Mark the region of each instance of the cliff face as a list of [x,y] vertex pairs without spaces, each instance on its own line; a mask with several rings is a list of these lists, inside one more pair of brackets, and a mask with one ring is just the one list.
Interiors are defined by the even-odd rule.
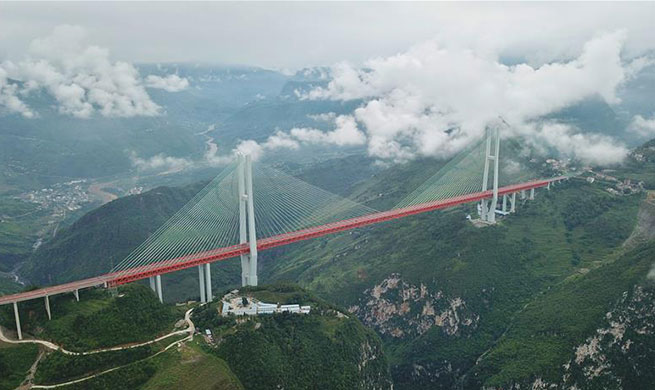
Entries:
[[403,338],[414,337],[422,335],[432,328],[437,327],[447,336],[458,336],[463,328],[475,329],[480,317],[467,307],[466,303],[461,297],[453,296],[447,296],[441,289],[429,288],[423,283],[415,285],[403,280],[400,274],[393,273],[370,289],[365,290],[359,304],[349,307],[349,311],[355,314],[369,327],[373,328],[381,334],[395,338]]
[[607,313],[603,326],[597,329],[594,335],[590,336],[576,348],[572,358],[564,367],[565,373],[562,379],[563,387],[569,389],[583,389],[600,388],[627,389],[648,388],[655,383],[655,312],[655,288],[651,286],[637,286],[630,291],[626,291],[614,309]]
[[643,285],[637,285],[625,292],[613,308],[607,312],[599,327],[583,341],[574,347],[570,354],[570,359],[562,367],[562,374],[559,380],[550,381],[539,376],[530,381],[515,382],[505,387],[483,387],[487,390],[494,390],[505,388],[512,390],[528,389],[537,390],[557,389],[572,390],[611,389],[622,390],[651,388],[655,382],[655,371],[653,363],[655,358],[655,286],[651,281]]

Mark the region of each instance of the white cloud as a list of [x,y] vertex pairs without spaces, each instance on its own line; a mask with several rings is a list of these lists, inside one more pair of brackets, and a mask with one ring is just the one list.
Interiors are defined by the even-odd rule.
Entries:
[[637,115],[633,117],[631,124],[627,128],[632,132],[642,137],[655,137],[655,114],[651,119],[645,118],[641,115]]
[[297,149],[303,144],[316,144],[346,146],[351,146],[362,145],[366,143],[366,137],[364,133],[359,130],[354,117],[350,115],[343,115],[337,116],[328,114],[320,120],[330,120],[334,122],[335,128],[330,131],[322,131],[318,129],[305,127],[301,128],[293,128],[287,132],[278,131],[261,143],[251,140],[240,141],[235,150],[238,152],[250,154],[256,159],[260,158],[264,152],[280,149]]
[[0,67],[0,107],[4,107],[11,112],[16,112],[22,114],[25,118],[30,118],[34,116],[34,114],[25,103],[16,96],[17,90],[17,85],[8,83],[6,72]]
[[[390,57],[367,60],[361,68],[343,62],[333,67],[333,80],[325,87],[316,88],[302,97],[308,99],[327,99],[340,100],[365,99],[363,105],[354,111],[354,119],[363,125],[369,154],[385,159],[399,161],[421,156],[450,156],[481,135],[486,126],[503,117],[514,127],[532,121],[590,97],[599,96],[612,105],[620,101],[614,91],[628,76],[621,59],[622,46],[626,36],[624,31],[599,36],[587,42],[578,57],[567,62],[551,62],[538,67],[522,64],[508,66],[500,63],[497,55],[450,46],[446,48],[433,41],[414,46],[407,51]],[[565,133],[573,142],[582,139],[593,144],[574,142],[575,148],[604,149],[610,151],[603,160],[613,157],[620,161],[626,148],[605,137]],[[564,148],[569,153],[588,161],[599,160],[583,150]],[[553,137],[542,137],[542,141],[556,141]],[[645,62],[641,61],[630,69],[642,67]]]
[[163,89],[169,92],[178,92],[184,90],[189,87],[189,82],[186,78],[182,78],[175,74],[164,77],[153,75],[149,75],[145,78],[147,88]]
[[136,153],[132,152],[130,158],[133,166],[139,170],[144,171],[162,170],[167,172],[167,173],[180,171],[191,167],[193,164],[189,159],[167,156],[162,153],[145,159],[138,156]]
[[563,154],[590,164],[605,165],[619,163],[628,155],[629,149],[623,145],[617,143],[613,138],[603,135],[587,133],[581,133],[574,128],[568,125],[556,123],[545,123],[543,124],[529,124],[521,127],[518,131],[523,132],[536,148],[547,146],[553,147]]
[[[51,35],[44,38],[34,39],[29,46],[29,56],[19,62],[5,61],[0,66],[7,78],[21,82],[20,86],[16,83],[11,84],[13,89],[20,88],[20,94],[26,95],[35,90],[43,89],[53,96],[56,101],[59,112],[81,118],[88,118],[97,113],[107,117],[153,116],[160,114],[161,108],[151,100],[145,89],[137,69],[129,63],[119,61],[111,62],[108,49],[86,44],[85,30],[78,26],[61,25],[55,28]],[[0,104],[29,117],[31,111],[25,104],[5,97]],[[160,81],[172,88],[182,86],[186,80],[168,77]]]

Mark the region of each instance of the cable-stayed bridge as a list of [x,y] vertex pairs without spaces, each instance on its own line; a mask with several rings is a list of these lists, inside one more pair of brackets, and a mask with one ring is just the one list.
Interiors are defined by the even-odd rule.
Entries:
[[49,296],[72,292],[79,301],[79,289],[97,286],[111,287],[148,278],[151,286],[162,302],[161,275],[192,267],[198,267],[201,302],[212,301],[210,263],[237,257],[241,258],[242,285],[257,285],[257,256],[261,251],[317,237],[467,203],[477,203],[481,223],[494,224],[498,214],[506,215],[515,211],[517,194],[524,199],[533,199],[535,189],[543,187],[550,189],[551,184],[568,178],[563,176],[535,180],[536,174],[510,159],[519,153],[517,144],[505,142],[501,150],[499,129],[489,128],[485,138],[459,153],[424,183],[389,210],[379,211],[357,202],[331,193],[274,168],[251,161],[250,156],[238,155],[236,161],[225,169],[145,241],[109,272],[92,278],[0,297],[0,304],[13,304],[19,337],[22,338],[18,302],[44,297],[47,314],[51,317]]

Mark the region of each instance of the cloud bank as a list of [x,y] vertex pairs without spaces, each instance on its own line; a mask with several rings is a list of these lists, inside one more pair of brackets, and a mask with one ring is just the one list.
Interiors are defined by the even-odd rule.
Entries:
[[[16,62],[6,61],[0,64],[0,105],[11,112],[17,112],[28,118],[35,115],[22,98],[37,90],[44,90],[55,99],[59,113],[81,118],[88,118],[97,113],[105,117],[155,116],[161,114],[161,107],[152,101],[147,92],[137,69],[130,63],[119,61],[113,62],[107,49],[87,44],[84,28],[76,26],[62,25],[55,28],[52,34],[44,38],[34,39],[29,46],[29,55],[24,59]],[[148,86],[174,92],[188,87],[188,81],[175,75],[166,77],[150,76],[145,80]]]
[[[303,99],[364,100],[363,104],[346,120],[362,128],[368,153],[373,156],[394,161],[403,161],[420,156],[450,156],[481,135],[486,127],[502,117],[513,126],[511,131],[525,136],[536,142],[546,142],[562,152],[590,163],[604,164],[619,162],[627,155],[627,148],[611,138],[598,135],[577,133],[576,129],[552,124],[536,126],[541,117],[591,97],[599,96],[611,105],[620,102],[614,91],[648,61],[640,59],[627,63],[622,62],[621,53],[626,34],[620,31],[599,36],[587,42],[578,57],[565,62],[552,62],[536,67],[527,64],[507,65],[501,63],[496,55],[442,46],[435,40],[411,47],[408,51],[393,56],[368,60],[360,68],[344,62],[332,67],[333,78],[326,87],[316,88],[303,95]],[[362,131],[351,131],[353,142],[359,142]],[[317,133],[311,132],[315,139],[322,139]]]

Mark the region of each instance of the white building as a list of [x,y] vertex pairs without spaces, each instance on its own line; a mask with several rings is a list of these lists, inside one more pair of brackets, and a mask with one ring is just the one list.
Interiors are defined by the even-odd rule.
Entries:
[[311,310],[310,306],[301,306],[298,304],[288,304],[282,305],[278,304],[261,302],[254,298],[250,297],[246,297],[247,305],[244,305],[244,297],[238,295],[238,291],[236,289],[223,297],[221,315],[223,316],[227,316],[231,314],[238,316],[282,313],[286,312],[300,314],[309,314]]

